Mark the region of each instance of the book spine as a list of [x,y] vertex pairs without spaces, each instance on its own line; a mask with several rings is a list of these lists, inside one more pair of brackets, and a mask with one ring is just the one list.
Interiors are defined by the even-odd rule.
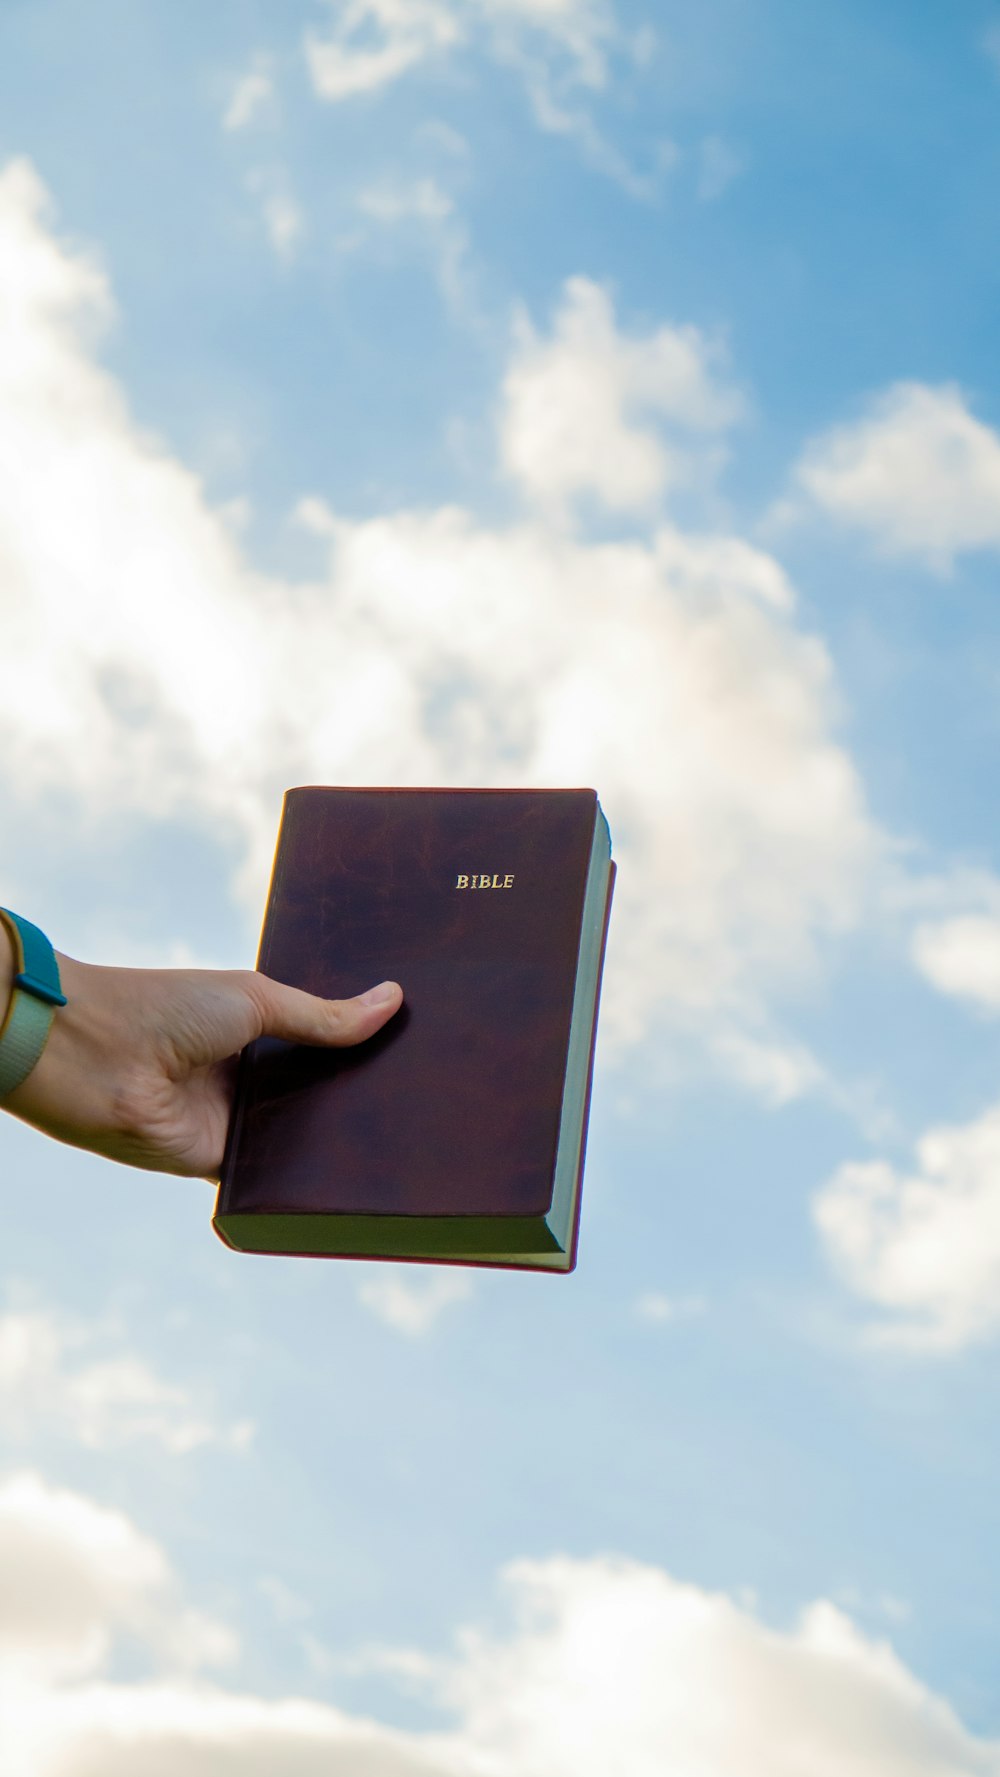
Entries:
[[587,1077],[584,1098],[583,1131],[576,1184],[576,1206],[567,1274],[576,1268],[578,1254],[582,1198],[582,1181],[585,1163],[596,1049],[601,992],[612,903],[617,873],[616,863],[612,860],[610,866],[604,914]]

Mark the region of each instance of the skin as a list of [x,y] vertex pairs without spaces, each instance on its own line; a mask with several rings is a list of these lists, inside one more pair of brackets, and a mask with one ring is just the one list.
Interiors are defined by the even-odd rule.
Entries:
[[[215,1180],[221,1167],[239,1050],[262,1034],[314,1046],[350,1047],[374,1035],[401,1006],[403,995],[397,983],[386,982],[351,1000],[323,1000],[250,971],[150,970],[94,966],[56,953],[67,1006],[57,1010],[46,1049],[25,1081],[3,1101],[2,1108],[57,1139],[137,1168]],[[14,959],[8,932],[0,923],[0,1021],[8,1004]]]

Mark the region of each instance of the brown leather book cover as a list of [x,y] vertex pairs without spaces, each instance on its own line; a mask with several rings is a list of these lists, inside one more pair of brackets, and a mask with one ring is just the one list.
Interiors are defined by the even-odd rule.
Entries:
[[239,1249],[571,1268],[574,1257],[598,992],[613,874],[606,824],[593,790],[417,790],[308,787],[286,794],[258,961],[264,974],[327,997],[348,997],[387,977],[404,989],[403,1009],[373,1040],[350,1050],[319,1050],[263,1039],[244,1052],[214,1220],[221,1237]]

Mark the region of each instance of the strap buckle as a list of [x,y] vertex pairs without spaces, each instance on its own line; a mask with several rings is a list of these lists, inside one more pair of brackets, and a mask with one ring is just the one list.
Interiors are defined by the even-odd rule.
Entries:
[[63,1007],[68,1003],[66,997],[49,983],[28,972],[21,972],[13,978],[12,989],[25,992],[45,1004],[55,1007]]

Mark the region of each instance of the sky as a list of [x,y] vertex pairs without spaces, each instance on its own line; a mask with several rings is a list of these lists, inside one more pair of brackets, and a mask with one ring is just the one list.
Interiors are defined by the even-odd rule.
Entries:
[[1000,12],[981,4],[560,0],[146,0],[0,0],[0,896],[74,956],[108,963],[246,968],[254,958],[283,789],[298,783],[596,787],[619,869],[606,972],[577,1271],[570,1278],[236,1256],[212,1236],[210,1184],[129,1172],[0,1118],[0,1754],[23,1777],[218,1777],[913,1777],[999,1777],[1000,859],[995,817],[1000,714],[1000,236]]

